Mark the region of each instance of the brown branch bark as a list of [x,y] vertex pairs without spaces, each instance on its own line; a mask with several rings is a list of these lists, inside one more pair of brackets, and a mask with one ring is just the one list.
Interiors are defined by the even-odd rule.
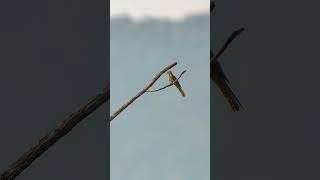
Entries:
[[171,86],[178,81],[181,77],[186,71],[187,70],[184,70],[177,79],[173,82],[161,88],[155,90],[145,91],[148,92],[156,92],[162,90]]
[[133,97],[128,101],[125,103],[117,110],[110,116],[110,122],[124,110],[131,104],[148,90],[160,77],[160,76],[173,67],[178,63],[176,62],[174,62],[174,63],[166,67],[155,76],[151,82]]
[[47,150],[54,145],[57,141],[68,133],[79,123],[86,117],[95,111],[99,107],[103,104],[110,99],[110,87],[106,87],[104,90],[83,106],[78,110],[70,115],[64,120],[54,129],[50,131],[33,146],[27,151],[1,174],[0,180],[13,180],[17,176],[24,170],[29,166]]

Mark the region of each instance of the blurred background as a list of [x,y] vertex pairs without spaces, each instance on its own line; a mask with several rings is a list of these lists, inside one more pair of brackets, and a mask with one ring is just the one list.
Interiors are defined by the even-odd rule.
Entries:
[[320,26],[318,22],[320,2],[311,0],[301,1],[296,0],[288,1],[226,0],[217,0],[215,14],[211,18],[211,45],[215,50],[223,44],[228,36],[235,30],[242,26],[247,29],[241,36],[234,41],[226,53],[219,59],[230,81],[231,86],[239,97],[245,109],[238,113],[232,113],[214,83],[211,87],[211,125],[212,159],[211,164],[213,179],[220,180],[283,180],[320,179],[320,140],[319,122],[320,90],[319,79],[320,75],[319,34]]
[[[209,75],[209,40],[210,34],[209,1],[205,0],[198,1],[194,0],[187,3],[182,1],[146,1],[142,0],[132,1],[125,1],[111,0],[110,46],[111,68],[111,91],[110,112],[113,112],[138,92],[152,80],[154,76],[167,66],[175,62],[179,63],[172,70],[177,77],[183,70],[188,70],[179,81],[187,97],[182,97],[174,86],[155,93],[147,93],[142,96],[114,119],[111,124],[110,163],[111,169],[111,180],[117,180],[128,179],[132,180],[167,179],[177,180],[194,179],[209,179],[210,175],[210,130],[209,113],[210,108]],[[155,89],[168,84],[167,75],[163,75],[154,85],[151,89]]]
[[[50,130],[54,128],[66,117],[77,109],[102,90],[109,78],[108,47],[108,26],[106,22],[108,9],[106,0],[80,1],[60,0],[51,1],[41,0],[33,0],[27,1],[19,0],[17,1],[0,1],[0,20],[1,24],[0,33],[0,78],[1,86],[0,101],[1,113],[0,138],[1,147],[0,152],[0,171],[3,171]],[[108,169],[109,144],[107,140],[108,132],[108,127],[106,123],[109,106],[105,104],[84,120],[46,152],[15,179],[19,180],[52,179],[68,180],[73,179],[85,180],[90,179],[100,180],[109,178]]]
[[141,20],[147,17],[163,18],[170,19],[182,19],[186,16],[192,14],[197,14],[208,13],[208,8],[209,2],[206,0],[191,0],[187,2],[182,0],[176,0],[172,1],[166,0],[161,1],[159,0],[154,1],[142,0],[134,0],[136,1],[128,0],[110,0],[110,14],[111,18],[121,15],[127,15],[134,19],[139,19]]

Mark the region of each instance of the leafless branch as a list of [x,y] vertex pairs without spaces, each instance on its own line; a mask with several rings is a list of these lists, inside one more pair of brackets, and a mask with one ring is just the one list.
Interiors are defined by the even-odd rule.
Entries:
[[78,110],[70,115],[64,120],[54,129],[50,131],[33,146],[27,151],[1,174],[0,180],[13,180],[17,176],[24,170],[29,166],[47,150],[51,147],[60,139],[68,133],[79,123],[86,117],[95,111],[99,107],[103,104],[110,99],[110,88],[108,85],[104,90],[93,98],[87,103]]
[[221,49],[218,50],[218,53],[211,58],[211,61],[217,61],[218,59],[228,47],[236,37],[240,35],[245,29],[243,28],[241,28],[237,30],[232,33],[229,37],[225,43],[221,48]]
[[184,70],[177,79],[173,82],[161,88],[155,90],[145,91],[148,92],[156,92],[162,90],[171,86],[178,81],[181,77],[186,71],[187,70]]
[[160,77],[160,76],[173,67],[178,63],[176,62],[174,62],[174,63],[166,67],[155,76],[150,83],[139,92],[133,97],[130,100],[125,103],[117,110],[110,116],[110,122],[118,115],[124,110],[131,104],[148,90]]

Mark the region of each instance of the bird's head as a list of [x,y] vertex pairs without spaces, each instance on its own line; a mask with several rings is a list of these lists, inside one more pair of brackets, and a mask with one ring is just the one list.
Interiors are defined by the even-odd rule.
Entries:
[[168,76],[169,75],[172,75],[172,70],[171,72],[170,70],[166,72]]

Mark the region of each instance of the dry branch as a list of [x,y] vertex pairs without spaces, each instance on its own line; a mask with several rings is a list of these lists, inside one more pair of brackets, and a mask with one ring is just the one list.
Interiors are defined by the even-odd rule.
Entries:
[[[166,67],[155,76],[150,83],[139,92],[137,94],[124,104],[110,116],[110,122],[118,115],[124,110],[137,99],[146,92],[147,92],[150,87],[160,78],[160,76],[173,67],[178,63],[176,62],[174,62],[174,63]],[[179,78],[180,78],[183,73],[182,73]]]
[[237,30],[232,33],[226,41],[224,45],[221,47],[222,48],[218,50],[218,53],[211,58],[211,61],[217,61],[218,59],[228,47],[236,37],[240,35],[245,29],[243,28],[241,28]]
[[181,77],[186,71],[187,70],[184,70],[177,79],[173,82],[161,88],[155,90],[145,91],[148,92],[156,92],[162,90],[171,86],[178,81]]
[[[228,47],[235,38],[239,35],[246,29],[243,28],[241,28],[237,30],[232,33],[227,40],[220,50],[217,51],[219,52],[215,55],[213,55],[212,51],[210,49],[210,52],[213,56],[214,57],[210,57],[211,62],[213,61],[217,61],[218,59]],[[210,2],[210,13],[213,13],[213,11],[215,7],[215,2],[216,1],[212,0]]]
[[93,98],[87,103],[78,110],[70,115],[64,120],[54,129],[50,131],[33,146],[18,159],[10,166],[9,166],[7,170],[2,173],[0,180],[11,180],[13,179],[29,166],[47,150],[54,145],[57,141],[68,133],[79,123],[86,117],[90,114],[94,112],[94,111],[108,100],[110,99],[110,86],[104,88],[103,92],[100,93]]

